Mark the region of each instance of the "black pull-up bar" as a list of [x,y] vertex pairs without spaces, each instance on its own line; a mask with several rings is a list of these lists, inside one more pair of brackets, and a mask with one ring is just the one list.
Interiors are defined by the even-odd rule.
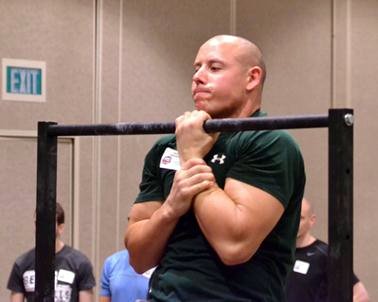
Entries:
[[[222,132],[235,131],[258,130],[289,129],[328,127],[328,115],[309,115],[307,116],[266,117],[246,118],[230,118],[209,120],[204,123],[204,130],[207,132]],[[154,134],[166,134],[175,132],[175,122],[167,123],[125,123],[107,124],[85,125],[53,125],[49,126],[47,131],[48,135],[59,136],[68,136],[72,135],[76,136],[119,135]]]
[[[329,141],[329,220],[328,226],[329,248],[329,264],[328,271],[329,279],[329,301],[352,302],[353,233],[353,109],[330,109],[328,115],[318,115],[275,117],[209,120],[204,123],[204,131],[211,132],[286,129],[311,128],[328,127]],[[53,122],[38,122],[37,196],[36,227],[36,253],[35,302],[54,302],[54,292],[55,226],[57,161],[57,136],[67,136],[155,134],[174,133],[175,129],[175,123],[152,123],[148,124],[136,123],[128,123],[85,125],[58,125]]]

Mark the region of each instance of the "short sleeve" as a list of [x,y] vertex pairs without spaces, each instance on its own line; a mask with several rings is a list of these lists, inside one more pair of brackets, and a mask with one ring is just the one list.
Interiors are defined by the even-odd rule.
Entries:
[[18,263],[14,263],[8,280],[7,287],[10,290],[14,292],[21,293],[25,293],[23,281],[22,274],[18,265],[16,264]]
[[104,263],[101,275],[100,284],[100,296],[102,296],[111,297],[110,284],[110,275],[109,277],[110,269],[110,264],[109,259],[106,259]]
[[284,131],[263,131],[252,140],[244,139],[241,145],[240,156],[228,173],[227,177],[230,177],[242,181],[265,191],[279,200],[286,209],[293,195],[297,194],[296,190],[301,190],[301,188],[296,188],[296,184],[303,184],[305,177],[303,160],[298,146],[288,133]]
[[141,182],[139,186],[140,191],[136,198],[135,203],[147,201],[163,201],[163,191],[158,173],[159,171],[159,162],[161,154],[161,147],[157,142],[153,147],[147,154],[144,161],[144,165],[142,174],[142,178]]
[[358,277],[353,273],[352,278],[352,280],[353,286],[356,284],[360,281]]
[[95,286],[95,278],[94,278],[92,265],[88,259],[84,259],[86,260],[82,262],[79,267],[79,272],[78,289],[79,291],[91,289]]

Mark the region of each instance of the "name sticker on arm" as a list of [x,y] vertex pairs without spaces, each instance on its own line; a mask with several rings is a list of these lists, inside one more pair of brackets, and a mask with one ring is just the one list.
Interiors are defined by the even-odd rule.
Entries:
[[306,275],[309,269],[310,265],[308,262],[305,262],[300,260],[296,260],[294,266],[293,271],[299,273]]
[[178,151],[171,148],[167,147],[163,154],[161,158],[159,167],[164,169],[175,170],[180,170],[181,167],[180,164],[179,158]]

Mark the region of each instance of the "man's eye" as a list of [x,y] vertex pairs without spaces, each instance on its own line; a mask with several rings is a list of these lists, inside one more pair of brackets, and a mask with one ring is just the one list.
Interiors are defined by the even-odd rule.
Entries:
[[219,66],[210,66],[210,70],[213,71],[217,71],[221,69]]

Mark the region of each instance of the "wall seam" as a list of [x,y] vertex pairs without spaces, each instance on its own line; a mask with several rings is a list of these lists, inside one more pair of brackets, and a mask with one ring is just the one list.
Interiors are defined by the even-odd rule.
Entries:
[[344,107],[349,107],[352,105],[351,98],[351,50],[350,52],[351,44],[350,38],[351,20],[350,16],[351,6],[351,0],[332,0],[331,5],[331,70],[330,74],[331,78],[331,108]]
[[[119,46],[118,53],[119,51],[118,58],[119,59],[118,66],[118,112],[117,121],[119,122],[121,121],[122,99],[122,68],[123,58],[122,54],[123,38],[123,0],[120,0],[119,28]],[[120,214],[121,216],[120,207],[120,197],[121,191],[120,193],[121,181],[121,137],[119,134],[117,137],[117,175],[116,177],[117,181],[116,204],[116,248],[118,249],[120,245],[120,238],[121,234],[120,225]]]
[[351,95],[351,42],[350,38],[351,24],[351,0],[347,0],[346,7],[346,106],[347,108],[351,108],[352,104]]
[[236,24],[237,6],[237,0],[230,0],[230,34],[235,35],[236,35],[237,30],[236,29]]
[[[92,246],[92,259],[94,259],[95,267],[98,267],[99,255],[99,241],[100,219],[101,185],[100,177],[101,173],[101,137],[92,136],[93,146],[92,153],[93,151],[92,174],[92,193],[93,197],[92,212],[92,237],[94,242]],[[101,113],[102,89],[101,82],[102,70],[101,66],[102,62],[102,12],[103,4],[102,0],[95,0],[95,5],[94,36],[95,34],[94,43],[94,64],[95,68],[94,83],[94,92],[93,117],[93,123],[101,123]]]
[[72,178],[73,178],[72,184],[73,182],[72,208],[72,215],[73,219],[72,230],[72,245],[77,248],[79,244],[79,236],[80,232],[79,223],[79,213],[80,215],[79,207],[80,193],[79,189],[80,179],[80,141],[78,137],[73,137],[73,146],[72,150],[73,164]]
[[334,14],[335,10],[335,0],[331,0],[331,34],[330,57],[331,55],[330,64],[330,108],[334,108],[335,106],[335,87],[334,89],[335,81],[335,72],[334,74],[335,63],[335,18]]

